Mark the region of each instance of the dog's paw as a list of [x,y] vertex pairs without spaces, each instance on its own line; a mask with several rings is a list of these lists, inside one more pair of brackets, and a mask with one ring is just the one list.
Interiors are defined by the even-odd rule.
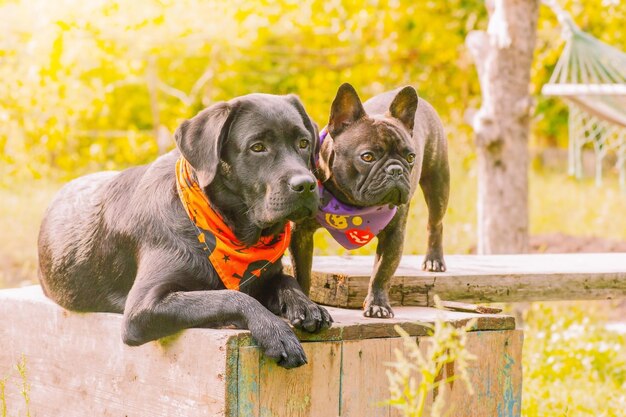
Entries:
[[314,333],[331,326],[333,319],[325,308],[316,304],[306,297],[296,297],[284,302],[283,310],[284,312],[283,316],[289,320],[294,327],[304,330],[308,332]]
[[435,256],[427,255],[424,260],[422,267],[423,271],[438,272],[446,272],[446,266],[444,260],[442,256]]
[[275,360],[278,365],[287,369],[299,367],[307,363],[306,355],[300,342],[287,323],[275,316],[271,319],[258,319],[248,325],[253,337],[263,350],[265,355]]
[[376,297],[369,295],[364,302],[364,310],[363,314],[365,317],[386,318],[393,318],[394,314],[388,301],[385,297]]

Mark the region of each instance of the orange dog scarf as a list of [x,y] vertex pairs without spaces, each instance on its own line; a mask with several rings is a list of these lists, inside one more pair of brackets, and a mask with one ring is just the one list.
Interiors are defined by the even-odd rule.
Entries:
[[185,210],[198,231],[198,240],[202,243],[210,261],[227,289],[238,290],[247,282],[258,277],[283,255],[289,244],[291,236],[291,225],[287,223],[283,232],[276,236],[261,237],[260,241],[249,247],[238,241],[231,229],[226,225],[221,217],[213,210],[208,199],[191,174],[191,165],[181,156],[176,163],[176,178],[178,194]]

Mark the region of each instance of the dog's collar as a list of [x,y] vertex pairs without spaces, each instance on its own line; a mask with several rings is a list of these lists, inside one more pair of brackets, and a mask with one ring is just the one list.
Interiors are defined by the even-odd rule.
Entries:
[[[386,227],[397,212],[397,207],[389,205],[383,205],[367,207],[357,207],[341,202],[327,189],[319,182],[320,196],[320,206],[316,218],[320,225],[327,229],[333,238],[346,249],[356,249],[368,243]],[[320,149],[325,139],[329,136],[327,126],[320,132],[319,141]]]
[[198,233],[197,238],[203,246],[209,260],[227,289],[238,290],[251,280],[258,277],[277,261],[279,261],[289,245],[291,234],[291,226],[288,221],[283,232],[275,236],[262,237],[255,245],[247,246],[239,241],[232,230],[225,223],[221,217],[211,206],[210,202],[192,175],[192,169],[188,161],[181,156],[176,163],[176,180],[178,195],[187,214]]

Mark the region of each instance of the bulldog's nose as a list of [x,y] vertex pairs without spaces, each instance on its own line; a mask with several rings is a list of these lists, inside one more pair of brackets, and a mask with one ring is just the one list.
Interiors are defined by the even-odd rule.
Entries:
[[386,170],[387,174],[394,178],[398,178],[403,173],[403,169],[400,165],[394,164],[387,167],[386,166]]
[[309,193],[314,191],[316,187],[316,183],[314,177],[307,175],[296,175],[291,177],[288,182],[291,189],[298,193]]

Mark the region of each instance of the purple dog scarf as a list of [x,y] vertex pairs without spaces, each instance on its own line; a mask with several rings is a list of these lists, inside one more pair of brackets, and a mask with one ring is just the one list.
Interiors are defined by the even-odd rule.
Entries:
[[[382,230],[387,226],[396,213],[398,207],[387,205],[364,207],[355,207],[342,203],[319,183],[321,199],[320,206],[316,218],[321,225],[326,228],[334,239],[346,249],[355,249],[363,246],[371,241]],[[325,127],[320,133],[320,146],[328,135],[327,129]]]

